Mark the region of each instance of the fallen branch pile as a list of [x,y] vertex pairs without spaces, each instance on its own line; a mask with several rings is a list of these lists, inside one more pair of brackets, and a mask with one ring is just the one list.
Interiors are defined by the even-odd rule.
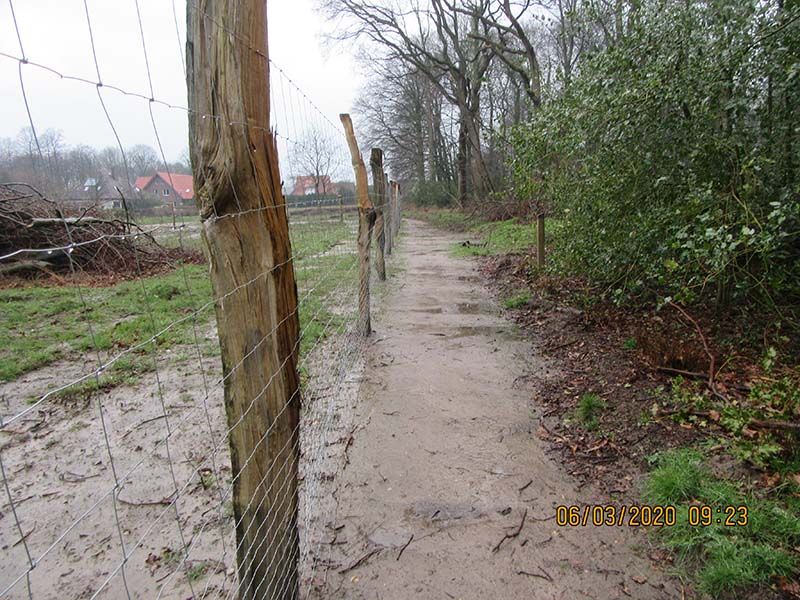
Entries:
[[0,277],[12,275],[27,278],[38,277],[42,275],[87,274],[127,278],[161,271],[173,267],[178,261],[198,263],[203,261],[202,253],[178,248],[167,248],[158,243],[150,233],[128,219],[112,218],[94,207],[77,209],[66,208],[46,198],[34,188],[26,184],[0,184]]

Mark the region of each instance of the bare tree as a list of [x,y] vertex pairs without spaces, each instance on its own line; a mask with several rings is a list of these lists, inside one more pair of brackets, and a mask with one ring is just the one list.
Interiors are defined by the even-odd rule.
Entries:
[[299,176],[312,177],[314,186],[315,195],[318,200],[323,195],[331,192],[331,175],[338,165],[337,154],[337,148],[327,133],[317,127],[313,127],[306,132],[303,140],[295,146],[292,158],[295,170]]
[[488,0],[473,0],[466,2],[455,0],[429,0],[424,3],[399,3],[388,0],[324,0],[327,13],[338,22],[332,37],[339,40],[361,39],[383,52],[382,59],[400,59],[422,74],[459,110],[457,157],[458,200],[462,203],[469,197],[482,198],[490,184],[481,153],[481,132],[480,115],[481,88],[494,51],[484,40],[490,33],[487,25],[479,16],[485,14],[489,5]]
[[537,107],[542,103],[541,72],[538,55],[530,30],[523,27],[522,18],[534,3],[530,0],[513,3],[509,0],[495,0],[482,5],[472,4],[460,9],[474,19],[479,19],[484,27],[483,32],[476,29],[471,35],[487,45],[507,67],[512,72],[524,82],[524,89],[533,107]]
[[453,162],[449,147],[454,141],[447,138],[442,125],[442,112],[445,99],[440,91],[425,75],[401,60],[394,59],[372,64],[373,75],[364,87],[368,90],[356,104],[360,118],[364,123],[367,141],[372,146],[384,149],[387,155],[387,161],[397,179],[422,182],[433,181],[450,183],[454,181]]
[[127,177],[125,169],[125,164],[121,153],[118,147],[110,146],[99,151],[97,158],[104,172],[109,175],[112,179],[124,182]]
[[157,170],[163,165],[163,161],[152,147],[142,144],[138,144],[126,150],[126,156],[128,165],[131,172],[131,177],[137,177],[150,174]]

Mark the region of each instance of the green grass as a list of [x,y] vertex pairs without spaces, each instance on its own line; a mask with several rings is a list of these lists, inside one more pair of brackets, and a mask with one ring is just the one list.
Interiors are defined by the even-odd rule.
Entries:
[[[444,229],[473,234],[480,239],[480,244],[471,239],[472,244],[465,246],[460,242],[454,245],[452,251],[455,256],[491,256],[512,253],[526,253],[535,254],[536,242],[536,222],[523,222],[517,219],[489,222],[455,209],[412,209],[410,213],[411,217],[423,220],[434,226]],[[548,218],[545,227],[546,242],[549,246],[561,233],[564,224],[556,218]]]
[[[177,319],[189,314],[196,304],[187,293],[181,270],[176,270],[167,274],[138,280],[125,281],[109,287],[85,287],[81,289],[83,302],[76,287],[34,287],[0,290],[0,302],[4,307],[0,330],[0,381],[12,381],[28,371],[44,366],[59,359],[100,350],[118,352],[145,341]],[[205,265],[185,265],[186,276],[195,297],[200,300],[210,298],[210,283]],[[190,342],[191,318],[157,337],[157,347],[164,348]],[[135,360],[150,351],[146,345],[130,357],[119,369],[133,371],[145,368]],[[208,309],[199,315],[200,321],[207,321],[213,311]]]
[[357,256],[353,254],[318,257],[307,261],[312,267],[307,269],[302,265],[296,272],[300,305],[299,315],[302,337],[300,343],[300,352],[302,356],[320,341],[337,332],[350,320],[357,310],[357,296],[351,292],[346,299],[337,297],[337,292],[344,290],[352,291],[356,288],[358,275]]
[[412,218],[423,220],[436,227],[452,231],[457,231],[461,232],[469,230],[476,225],[477,221],[462,211],[455,209],[418,209],[412,208],[407,210]]
[[464,246],[460,244],[455,247],[454,253],[459,256],[490,256],[503,254],[528,252],[536,246],[536,223],[521,223],[512,219],[504,221],[485,223],[475,226],[470,230],[481,238],[481,245],[474,245]]
[[194,564],[187,570],[186,574],[189,581],[195,582],[201,579],[205,574],[207,570],[209,565],[203,561],[198,563]]
[[[694,575],[701,590],[714,598],[741,598],[756,587],[767,585],[778,577],[795,578],[800,574],[797,547],[800,543],[800,502],[797,497],[800,487],[791,481],[785,485],[783,491],[768,498],[759,496],[732,483],[714,476],[704,464],[704,456],[698,450],[682,449],[659,454],[651,458],[654,468],[645,482],[644,499],[649,504],[672,505],[677,507],[677,524],[656,530],[656,540],[675,553],[682,568]],[[690,505],[712,507],[711,522],[707,525],[689,525]],[[728,506],[747,508],[747,525],[726,525],[724,508]]]
[[531,299],[531,293],[528,291],[521,291],[503,300],[503,304],[504,308],[509,309],[517,309],[527,305]]
[[[133,220],[139,225],[156,225],[163,224],[172,226],[173,218],[171,214],[158,216],[148,216],[135,214]],[[200,222],[199,216],[189,215],[176,215],[175,222],[179,225],[183,223],[188,224],[196,224]]]
[[[37,286],[0,290],[0,302],[4,306],[0,316],[0,381],[13,381],[26,373],[59,360],[91,355],[98,349],[105,359],[145,342],[158,333],[155,343],[158,352],[194,343],[191,313],[213,299],[207,265],[184,265],[191,294],[187,293],[184,274],[180,269],[164,274],[102,287],[81,287],[82,301],[77,287]],[[302,332],[301,353],[305,353],[320,340],[341,329],[357,309],[356,283],[358,274],[355,254],[344,251],[320,257],[342,240],[353,238],[351,225],[337,220],[313,221],[293,225],[291,230],[300,305],[299,317]],[[62,391],[58,395],[65,399],[86,399],[97,390],[135,382],[140,375],[153,369],[152,343],[146,343],[141,347],[122,356],[98,380],[90,379]],[[209,304],[197,315],[198,325],[204,327],[209,325],[214,317],[214,306]],[[203,355],[216,354],[216,345],[209,350],[204,343]],[[347,298],[340,297],[347,290]]]
[[576,420],[583,425],[586,429],[591,431],[596,429],[599,424],[599,416],[606,407],[606,402],[596,394],[592,393],[587,393],[582,396],[579,401],[575,411]]
[[290,225],[291,240],[293,252],[300,262],[314,257],[314,255],[325,253],[335,246],[340,241],[356,237],[352,225],[347,221],[341,222],[337,219],[326,219],[319,222],[311,222],[305,225]]

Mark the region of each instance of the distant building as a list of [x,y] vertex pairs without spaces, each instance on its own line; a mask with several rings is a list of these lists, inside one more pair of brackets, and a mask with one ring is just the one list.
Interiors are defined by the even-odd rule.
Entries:
[[135,188],[137,192],[159,199],[165,204],[186,205],[192,205],[194,198],[193,179],[191,175],[164,172],[157,172],[153,175],[138,177],[135,182]]
[[337,186],[332,182],[330,177],[326,175],[319,178],[319,180],[313,175],[301,176],[296,177],[294,188],[291,195],[296,196],[314,195],[318,193],[321,195],[335,195],[337,192]]
[[127,190],[127,185],[117,181],[109,175],[98,175],[100,176],[87,178],[81,186],[64,194],[64,200],[73,204],[87,207],[92,206],[104,209],[113,209],[122,208],[122,198],[120,194],[120,190]]

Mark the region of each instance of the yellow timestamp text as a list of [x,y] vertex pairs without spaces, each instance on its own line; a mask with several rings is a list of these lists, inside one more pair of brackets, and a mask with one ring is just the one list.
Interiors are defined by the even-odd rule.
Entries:
[[555,517],[556,525],[564,527],[608,526],[649,527],[668,527],[675,526],[680,518],[686,520],[690,526],[704,527],[715,525],[722,525],[730,527],[742,527],[748,524],[748,506],[721,506],[717,507],[701,504],[688,505],[688,510],[680,510],[674,505],[623,504],[619,505],[587,505],[557,505]]

